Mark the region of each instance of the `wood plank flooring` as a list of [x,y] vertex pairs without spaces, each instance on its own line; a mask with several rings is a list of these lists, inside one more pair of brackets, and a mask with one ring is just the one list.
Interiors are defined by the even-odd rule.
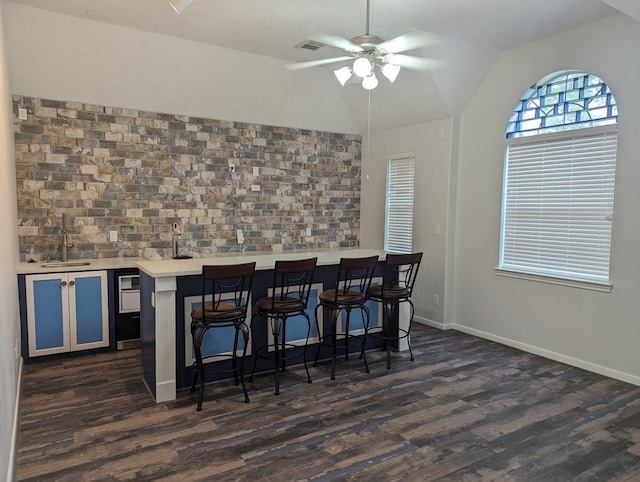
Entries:
[[303,367],[290,368],[282,378],[281,396],[273,396],[273,374],[259,374],[249,386],[251,402],[245,405],[241,389],[228,380],[207,385],[202,413],[195,411],[195,395],[182,390],[174,402],[154,404],[142,383],[139,350],[135,350],[26,364],[22,400],[17,479],[45,481],[138,480],[220,481],[361,480],[409,481],[418,480],[532,480],[549,481],[580,480],[640,480],[640,388],[461,333],[414,325],[413,341],[415,361],[411,362],[407,353],[393,353],[391,371],[385,368],[385,354],[379,350],[368,352],[371,374],[365,374],[361,360],[338,361],[336,380],[330,381],[328,361],[310,370],[314,382],[307,385]]

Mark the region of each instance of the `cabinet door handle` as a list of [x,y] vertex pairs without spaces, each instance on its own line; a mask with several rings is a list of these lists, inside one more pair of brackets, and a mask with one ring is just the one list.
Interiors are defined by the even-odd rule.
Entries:
[[74,280],[71,280],[69,283],[70,286],[74,286],[75,282]]
[[63,287],[67,285],[67,282],[66,281],[62,281],[61,283],[61,287],[62,285]]

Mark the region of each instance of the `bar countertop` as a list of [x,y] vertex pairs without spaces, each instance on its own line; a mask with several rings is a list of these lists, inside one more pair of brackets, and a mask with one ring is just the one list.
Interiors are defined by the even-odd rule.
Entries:
[[[90,271],[129,268],[135,268],[137,263],[144,258],[132,257],[121,258],[90,259],[86,260],[70,260],[68,265],[52,266],[43,266],[43,264],[55,264],[59,262],[53,260],[51,263],[39,262],[19,262],[17,265],[17,275],[69,272]],[[89,264],[79,265],[72,264],[80,262],[86,262]]]
[[385,251],[378,249],[346,248],[334,248],[336,249],[302,250],[264,253],[254,252],[237,253],[233,255],[222,255],[203,258],[156,260],[142,260],[135,263],[140,271],[153,278],[176,277],[202,274],[202,265],[233,264],[256,261],[256,270],[266,270],[273,269],[277,260],[299,259],[318,256],[318,266],[338,264],[341,257],[364,257],[378,255],[381,261],[385,259]]

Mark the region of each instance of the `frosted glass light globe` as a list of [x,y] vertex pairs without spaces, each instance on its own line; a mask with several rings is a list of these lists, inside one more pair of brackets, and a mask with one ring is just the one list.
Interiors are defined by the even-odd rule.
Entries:
[[368,58],[360,57],[354,61],[353,70],[354,74],[360,77],[367,77],[371,73],[372,65]]
[[372,74],[368,76],[363,78],[362,85],[362,87],[368,90],[371,90],[377,87],[378,83],[376,76],[372,72]]

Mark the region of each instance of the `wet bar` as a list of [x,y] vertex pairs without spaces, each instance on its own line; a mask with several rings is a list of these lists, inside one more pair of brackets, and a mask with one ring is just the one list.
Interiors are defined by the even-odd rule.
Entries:
[[[320,293],[324,287],[334,284],[340,257],[361,257],[379,255],[380,273],[386,252],[374,249],[355,249],[351,248],[262,254],[258,253],[248,253],[232,256],[154,261],[141,261],[137,263],[140,273],[141,319],[141,344],[144,381],[157,403],[176,399],[176,390],[190,386],[192,374],[191,364],[193,359],[189,329],[189,314],[193,303],[197,302],[201,290],[200,279],[203,265],[230,264],[256,261],[256,272],[252,292],[252,301],[266,294],[272,279],[271,274],[276,260],[299,259],[318,256],[314,290]],[[373,302],[370,329],[375,330],[380,325],[381,315]],[[314,332],[310,336],[309,344],[314,354],[316,349],[313,345],[318,343],[320,334]],[[316,301],[309,301],[309,312],[312,316]],[[256,332],[256,337],[267,337],[266,326],[264,331]],[[251,313],[247,318],[247,324],[251,322]],[[268,365],[262,365],[263,370],[268,370]],[[372,346],[376,346],[375,341],[371,339]]]

